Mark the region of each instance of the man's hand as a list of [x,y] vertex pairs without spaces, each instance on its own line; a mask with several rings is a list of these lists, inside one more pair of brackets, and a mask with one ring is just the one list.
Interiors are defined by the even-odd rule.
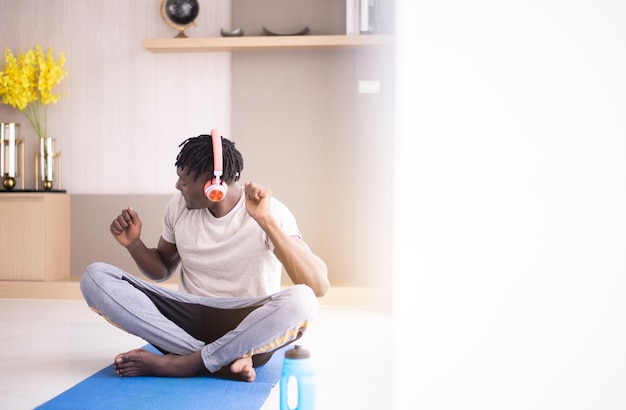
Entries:
[[260,224],[266,217],[270,215],[270,207],[271,191],[253,182],[249,182],[245,184],[244,188],[246,199],[246,207],[248,214],[254,218]]
[[128,209],[123,210],[120,215],[111,222],[110,229],[111,233],[120,244],[125,247],[128,247],[140,238],[142,223],[136,212],[129,205]]

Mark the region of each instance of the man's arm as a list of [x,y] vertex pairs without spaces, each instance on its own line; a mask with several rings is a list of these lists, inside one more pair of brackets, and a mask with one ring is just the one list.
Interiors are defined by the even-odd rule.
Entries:
[[161,281],[168,279],[175,271],[180,261],[176,245],[165,241],[161,236],[157,248],[147,248],[140,238],[142,223],[137,213],[130,207],[120,214],[111,224],[110,230],[117,241],[126,248],[142,273],[152,280]]
[[274,245],[274,252],[283,265],[288,275],[295,284],[305,284],[309,286],[318,297],[324,296],[330,287],[330,285],[327,275],[327,267],[323,260],[313,253],[307,244],[303,240],[298,237],[289,237],[280,228],[272,216],[270,215],[269,219],[260,223],[264,230],[268,235]]
[[298,237],[290,237],[282,230],[270,212],[270,204],[271,192],[267,189],[253,183],[246,183],[245,190],[247,199],[246,206],[249,214],[253,217],[268,236],[274,245],[274,252],[284,267],[291,280],[296,284],[305,284],[311,288],[318,297],[324,296],[330,287],[327,268],[323,260],[313,253],[307,244]]

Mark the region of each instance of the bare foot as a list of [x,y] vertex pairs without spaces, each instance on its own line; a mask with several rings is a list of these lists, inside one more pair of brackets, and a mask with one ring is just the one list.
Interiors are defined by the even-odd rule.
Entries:
[[[141,349],[136,349],[131,351],[117,355],[114,361],[114,366],[116,374],[125,377],[148,376],[177,377],[190,377],[202,374],[209,374],[208,370],[204,366],[200,352],[198,352],[188,355],[179,355],[169,354],[163,355],[157,354]],[[251,357],[245,357],[235,360],[229,367],[225,366],[215,374],[248,382],[255,381],[256,374]]]
[[230,366],[230,371],[237,377],[244,381],[252,382],[256,379],[256,374],[251,357],[244,357],[234,361]]
[[114,361],[114,367],[117,374],[124,377],[147,376],[182,377],[191,377],[206,372],[201,356],[199,351],[190,355],[179,355],[169,354],[163,355],[157,354],[141,349],[136,349],[131,351],[117,355]]

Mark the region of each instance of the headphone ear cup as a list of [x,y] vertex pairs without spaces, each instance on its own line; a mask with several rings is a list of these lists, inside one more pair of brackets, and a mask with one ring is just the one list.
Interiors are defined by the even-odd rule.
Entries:
[[206,182],[204,188],[204,192],[206,197],[213,202],[218,202],[224,199],[226,195],[228,189],[228,185],[222,183],[218,184],[215,183],[215,179]]
[[208,179],[203,188],[203,191],[205,195],[208,199],[208,194],[212,185],[213,185],[214,180],[212,179]]

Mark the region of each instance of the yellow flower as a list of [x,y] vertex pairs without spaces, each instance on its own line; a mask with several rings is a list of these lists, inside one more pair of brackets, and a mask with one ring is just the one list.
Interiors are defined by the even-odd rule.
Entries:
[[57,61],[53,57],[53,49],[48,50],[46,54],[39,45],[34,49],[30,49],[25,53],[20,53],[16,58],[9,48],[5,50],[5,64],[0,74],[0,101],[23,112],[33,127],[39,138],[46,138],[46,125],[47,105],[58,101],[61,96],[53,93],[53,89],[68,73],[63,69],[65,62],[65,57],[62,51]]

